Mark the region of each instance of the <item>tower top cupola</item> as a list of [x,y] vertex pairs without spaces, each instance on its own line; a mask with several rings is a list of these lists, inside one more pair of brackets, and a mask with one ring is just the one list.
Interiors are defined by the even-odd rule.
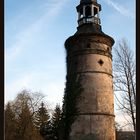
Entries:
[[100,23],[99,13],[101,10],[101,5],[97,3],[97,0],[80,0],[80,4],[76,7],[78,14],[78,26],[80,26],[87,23],[92,23],[98,25],[100,25],[101,21]]

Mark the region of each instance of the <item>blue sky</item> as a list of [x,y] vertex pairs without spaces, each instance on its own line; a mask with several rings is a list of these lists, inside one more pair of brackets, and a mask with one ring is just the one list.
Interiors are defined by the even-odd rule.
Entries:
[[[43,93],[51,106],[53,106],[57,103],[61,104],[65,86],[65,78],[66,72],[65,59],[66,55],[65,54],[64,43],[67,38],[72,35],[76,32],[77,22],[77,16],[76,7],[79,3],[80,0],[22,0],[24,1],[16,0],[5,0],[5,102],[12,100],[15,98],[18,92],[25,88],[34,91],[39,91]],[[126,38],[131,48],[135,51],[135,1],[133,0],[121,1],[123,0],[97,0],[102,6],[102,10],[100,14],[101,23],[103,32],[113,37],[116,42],[122,38]]]

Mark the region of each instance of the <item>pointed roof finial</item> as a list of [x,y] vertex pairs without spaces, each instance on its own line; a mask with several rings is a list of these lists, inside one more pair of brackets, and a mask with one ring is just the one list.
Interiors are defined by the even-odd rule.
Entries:
[[41,106],[43,109],[44,105],[43,101],[42,100]]

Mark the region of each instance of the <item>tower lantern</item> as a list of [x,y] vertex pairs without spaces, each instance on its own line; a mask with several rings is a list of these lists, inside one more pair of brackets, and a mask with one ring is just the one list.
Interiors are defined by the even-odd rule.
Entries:
[[81,0],[80,3],[76,8],[77,8],[78,16],[78,24],[79,26],[86,23],[92,23],[100,25],[100,22],[99,13],[101,10],[101,5],[97,3],[97,0]]

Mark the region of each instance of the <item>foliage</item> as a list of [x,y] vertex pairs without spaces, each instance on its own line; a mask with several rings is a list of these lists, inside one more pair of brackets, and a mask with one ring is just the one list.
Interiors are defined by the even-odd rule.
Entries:
[[82,89],[81,88],[80,81],[77,75],[75,74],[71,75],[70,75],[67,80],[65,92],[63,99],[62,116],[60,126],[63,130],[61,130],[61,133],[63,133],[63,135],[61,139],[67,140],[69,139],[69,135],[71,131],[71,127],[76,118],[79,111],[77,106],[79,105],[77,104],[79,99],[80,99],[80,94]]
[[17,96],[14,101],[10,102],[7,103],[5,109],[5,139],[8,140],[16,140],[14,139],[26,140],[68,140],[68,137],[71,130],[71,126],[76,118],[76,117],[78,113],[77,103],[79,99],[81,91],[80,83],[76,75],[72,75],[74,76],[70,76],[66,85],[66,88],[64,97],[62,111],[59,105],[56,105],[56,106],[53,113],[51,118],[48,109],[47,109],[42,101],[43,95],[39,93],[35,93],[25,90],[21,91]]
[[35,125],[39,130],[40,128],[40,127],[46,124],[47,124],[48,120],[49,122],[50,117],[47,109],[44,107],[44,103],[42,101],[41,106],[42,107],[38,107],[40,108],[35,112],[35,122],[34,120]]
[[15,115],[12,109],[12,106],[10,102],[8,102],[5,108],[5,139],[8,140],[14,140],[15,138],[16,133],[15,135],[16,128],[17,127],[16,124],[17,123],[16,120]]
[[43,101],[41,104],[41,108],[40,106],[36,112],[35,111],[34,123],[36,127],[42,136],[43,137],[47,137],[45,136],[50,135],[50,130],[51,132],[50,128],[51,130],[50,125],[50,116],[46,107],[45,108]]
[[60,106],[58,105],[56,105],[54,112],[53,112],[51,121],[52,129],[53,139],[55,140],[59,140],[59,127],[61,119],[61,111],[62,113]]
[[34,121],[33,123],[34,117],[35,109],[38,102],[42,97],[42,95],[38,93],[39,96],[35,96],[38,94],[32,94],[28,91],[26,90],[22,90],[17,96],[14,101],[13,101],[9,104],[8,102],[5,109],[5,131],[6,129],[5,138],[7,140],[13,140],[17,139],[24,140],[40,140],[42,139],[40,135],[36,129],[35,125],[34,127]]
[[18,94],[14,101],[10,102],[7,103],[5,107],[5,140],[17,140],[15,139],[24,140],[61,140],[60,137],[61,132],[59,131],[60,127],[60,122],[62,113],[61,109],[59,105],[56,105],[56,106],[52,114],[52,117],[50,117],[51,115],[47,107],[46,107],[44,102],[42,102],[43,95],[39,93],[35,92],[35,93],[25,90],[24,90],[19,93]]

